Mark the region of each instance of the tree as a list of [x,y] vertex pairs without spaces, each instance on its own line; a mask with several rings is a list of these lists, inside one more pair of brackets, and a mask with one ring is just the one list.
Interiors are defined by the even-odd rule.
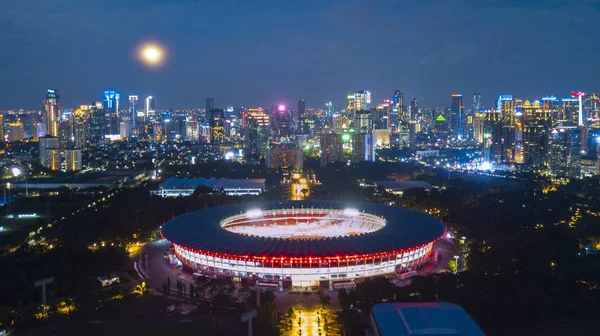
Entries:
[[449,269],[450,267],[451,272],[456,273],[457,271],[457,267],[458,265],[456,260],[450,260],[448,263]]

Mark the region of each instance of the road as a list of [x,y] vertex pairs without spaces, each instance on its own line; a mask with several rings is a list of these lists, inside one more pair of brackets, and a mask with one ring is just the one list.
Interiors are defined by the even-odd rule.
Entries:
[[155,289],[160,288],[169,276],[171,279],[172,286],[174,286],[177,280],[183,281],[185,285],[189,288],[189,284],[194,282],[192,276],[183,272],[182,272],[179,267],[172,265],[165,261],[164,256],[165,251],[171,246],[166,240],[159,240],[148,243],[141,249],[139,253],[133,256],[134,261],[140,262],[140,254],[141,256],[141,271],[147,278],[148,288]]

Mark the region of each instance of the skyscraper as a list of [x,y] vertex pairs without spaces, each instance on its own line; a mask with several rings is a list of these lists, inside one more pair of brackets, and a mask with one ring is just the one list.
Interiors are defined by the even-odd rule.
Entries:
[[580,154],[581,138],[581,129],[572,123],[568,125],[560,125],[556,128],[552,130],[550,139],[551,154],[549,164],[552,176],[556,178],[580,178],[581,176]]
[[287,141],[292,134],[292,112],[290,108],[284,105],[279,105],[272,108],[271,115],[271,121],[273,124],[273,132],[272,134],[276,142],[283,141]]
[[190,118],[186,120],[185,125],[185,139],[189,141],[199,141],[200,137],[199,132],[199,124],[197,120],[192,118]]
[[309,132],[309,128],[308,117],[306,113],[306,107],[304,99],[300,99],[298,102],[298,119],[297,132],[300,134],[308,134]]
[[333,162],[343,161],[343,147],[342,138],[341,134],[331,133],[329,134],[322,134],[320,137],[320,146],[321,150],[320,161],[320,165],[324,166]]
[[450,117],[450,129],[452,134],[456,136],[460,139],[464,139],[463,124],[464,113],[463,94],[452,94],[451,98]]
[[14,122],[9,124],[8,129],[8,141],[11,142],[15,142],[24,140],[24,127],[22,122],[18,120]]
[[210,137],[211,144],[218,144],[222,142],[224,138],[224,117],[225,111],[222,109],[213,109],[208,112],[208,116],[211,133],[211,139]]
[[535,101],[532,103],[526,100],[523,104],[523,117],[524,121],[523,130],[523,163],[535,167],[546,167],[548,154],[549,133],[551,129],[551,116],[549,111],[543,109],[539,101]]
[[399,122],[403,117],[402,109],[403,103],[403,94],[400,90],[396,90],[393,95],[391,101],[391,107],[389,113],[388,122],[389,120],[390,135],[396,134],[398,130]]
[[261,108],[252,107],[247,110],[247,146],[250,153],[261,156],[265,156],[269,147],[270,127],[270,119],[268,114]]
[[205,102],[205,107],[207,115],[213,108],[214,110],[214,98],[212,97],[206,97]]
[[473,94],[473,105],[472,110],[474,113],[479,111],[482,107],[482,98],[481,94],[476,92],[476,93]]
[[131,127],[135,135],[136,134],[137,134],[135,130],[137,127],[137,110],[138,96],[136,95],[129,95],[129,107],[131,122]]
[[105,132],[104,132],[106,124],[105,117],[105,112],[102,103],[97,102],[92,105],[90,112],[90,141],[93,143],[98,143],[104,138]]
[[578,124],[579,108],[579,98],[571,97],[561,98],[561,114],[558,120],[562,123],[571,123]]
[[77,148],[70,148],[72,149],[67,149],[64,151],[65,161],[65,170],[68,171],[78,171],[82,170],[82,160],[81,149]]
[[375,155],[376,135],[373,133],[355,133],[353,137],[352,152],[352,161],[355,162],[366,161],[375,162]]
[[59,103],[59,96],[56,89],[48,89],[46,98],[44,102],[45,108],[45,115],[44,119],[45,125],[45,134],[54,137],[58,137],[58,124],[60,120]]
[[146,120],[153,119],[155,118],[155,101],[154,97],[150,95],[145,98],[145,116]]
[[413,100],[411,100],[409,112],[409,116],[408,118],[412,120],[416,120],[418,116],[418,102],[416,98],[413,98]]
[[358,110],[360,111],[356,111],[355,116],[354,127],[356,132],[359,133],[372,133],[373,129],[373,122],[371,114],[371,111],[365,110]]
[[499,139],[494,133],[493,137],[495,144],[499,143],[501,151],[500,156],[500,162],[507,163],[513,162],[514,158],[515,140],[515,127],[516,105],[516,101],[514,100],[512,95],[500,95],[497,102],[497,110],[500,114],[501,122],[501,133]]
[[352,120],[356,119],[355,118],[356,111],[369,109],[369,105],[371,104],[371,92],[368,90],[355,90],[353,94],[348,95],[347,115]]

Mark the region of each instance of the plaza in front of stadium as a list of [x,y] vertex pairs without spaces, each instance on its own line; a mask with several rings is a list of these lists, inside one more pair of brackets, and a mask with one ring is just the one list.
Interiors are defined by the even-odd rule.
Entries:
[[269,202],[229,205],[205,209],[182,215],[166,223],[161,229],[162,236],[173,244],[176,257],[184,267],[210,277],[228,277],[235,281],[247,280],[260,286],[280,290],[302,287],[327,287],[333,289],[352,286],[361,279],[373,277],[414,272],[432,256],[434,242],[445,234],[445,226],[438,219],[423,213],[403,208],[371,203],[357,203],[337,201],[276,201]]

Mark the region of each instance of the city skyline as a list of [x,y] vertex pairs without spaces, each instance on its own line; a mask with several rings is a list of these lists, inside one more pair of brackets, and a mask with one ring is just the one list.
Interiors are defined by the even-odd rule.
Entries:
[[[315,107],[332,100],[341,107],[345,94],[361,87],[368,88],[373,92],[374,101],[388,97],[394,88],[400,88],[408,101],[415,96],[426,107],[446,106],[448,93],[481,92],[486,106],[498,93],[517,93],[521,96],[533,98],[575,90],[593,91],[598,72],[592,63],[600,53],[594,38],[586,33],[598,29],[599,10],[597,5],[567,1],[530,2],[526,5],[512,3],[430,2],[420,4],[380,1],[334,1],[275,4],[265,1],[231,7],[224,3],[203,3],[195,1],[110,2],[102,5],[78,4],[63,0],[50,4],[34,5],[13,1],[0,4],[1,39],[5,50],[1,56],[0,77],[12,79],[0,84],[0,100],[3,108],[39,109],[39,92],[49,88],[56,88],[63,92],[63,106],[77,106],[97,97],[97,93],[110,86],[126,94],[154,94],[160,97],[158,105],[167,108],[201,107],[205,95],[234,106],[267,106],[265,102],[285,101],[291,106],[301,98],[307,100],[307,106]],[[169,50],[169,57],[163,68],[151,69],[141,66],[132,53],[143,40],[157,40]],[[557,48],[556,43],[569,40],[569,48]],[[507,20],[512,21],[511,28],[501,26]],[[385,52],[375,53],[384,44]],[[45,50],[42,58],[35,50]],[[527,81],[514,80],[527,75]],[[94,19],[102,17],[102,26]],[[353,42],[356,38],[363,42],[357,45]]]

